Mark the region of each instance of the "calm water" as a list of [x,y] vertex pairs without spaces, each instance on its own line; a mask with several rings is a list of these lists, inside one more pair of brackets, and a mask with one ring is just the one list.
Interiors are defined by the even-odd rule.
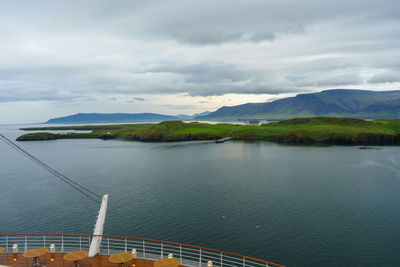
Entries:
[[[125,235],[193,244],[252,256],[291,266],[400,266],[400,147],[383,147],[378,150],[361,150],[356,147],[317,147],[283,146],[265,142],[229,142],[217,145],[211,142],[145,143],[123,141],[81,140],[58,140],[18,143],[24,148],[50,165],[96,192],[110,194],[109,211],[105,227],[105,234]],[[0,233],[46,232],[75,233],[91,233],[98,207],[4,144],[0,142]],[[19,135],[18,126],[3,126],[0,131],[13,139]]]

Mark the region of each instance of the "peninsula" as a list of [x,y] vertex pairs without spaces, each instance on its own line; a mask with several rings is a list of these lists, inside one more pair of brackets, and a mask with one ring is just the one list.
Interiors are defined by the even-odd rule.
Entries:
[[122,139],[140,141],[162,142],[202,140],[213,140],[228,137],[239,140],[263,140],[277,142],[300,144],[318,144],[351,145],[400,145],[400,120],[379,120],[369,121],[358,119],[327,117],[315,117],[311,118],[298,118],[254,126],[227,124],[210,124],[194,122],[188,123],[180,121],[166,121],[156,124],[99,125],[52,127],[44,127],[26,128],[20,129],[27,131],[88,130],[92,132],[78,133],[62,133],[38,132],[26,134],[18,137],[16,141],[48,140],[86,138],[115,139]]

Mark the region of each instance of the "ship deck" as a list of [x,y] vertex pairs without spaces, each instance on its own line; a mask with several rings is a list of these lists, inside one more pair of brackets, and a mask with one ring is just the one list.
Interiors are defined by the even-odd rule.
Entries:
[[[10,266],[15,267],[29,267],[32,262],[32,258],[25,258],[21,255],[24,253],[17,253],[17,260],[13,262],[13,253],[0,253],[0,265]],[[63,260],[63,256],[67,253],[55,253],[53,263],[50,259],[52,255],[49,253],[39,258],[43,267],[72,267],[73,263],[68,261]],[[118,267],[118,264],[110,263],[108,260],[109,255],[98,255],[93,258],[87,258],[80,261],[80,267]],[[126,264],[127,267],[132,267],[134,263],[136,267],[154,267],[154,261],[146,259],[134,259]]]
[[[101,237],[101,242],[98,251],[100,254],[93,258],[88,258],[80,261],[80,267],[118,267],[118,264],[114,264],[108,261],[109,256],[119,253],[131,253],[137,258],[127,263],[125,267],[133,267],[154,266],[154,262],[161,258],[165,258],[171,255],[183,266],[205,267],[209,265],[221,267],[235,267],[239,266],[254,267],[284,267],[283,265],[277,264],[272,262],[237,254],[214,249],[179,243],[164,241],[131,237],[124,237],[104,235],[100,236],[83,234],[82,235],[76,234],[34,233],[36,234],[0,234],[0,265],[16,267],[31,267],[32,259],[23,257],[23,253],[33,249],[42,248],[52,251],[40,257],[41,262],[43,263],[41,267],[71,267],[73,263],[63,260],[63,256],[67,253],[75,251],[84,251],[88,252],[91,244],[95,237]],[[49,260],[54,253],[54,261]],[[16,261],[12,260],[14,255],[17,255]]]

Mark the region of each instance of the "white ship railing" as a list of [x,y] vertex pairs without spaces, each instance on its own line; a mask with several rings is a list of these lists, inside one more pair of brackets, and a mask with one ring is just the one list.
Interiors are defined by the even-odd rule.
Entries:
[[[166,257],[172,252],[174,258],[178,259],[182,265],[191,266],[206,266],[211,260],[212,266],[241,267],[266,267],[271,266],[284,267],[281,265],[267,261],[232,253],[196,246],[172,242],[138,238],[113,236],[103,235],[101,240],[100,255],[110,255],[121,252],[125,252],[132,253],[132,250],[136,251],[136,257],[144,259],[155,260]],[[5,253],[12,253],[14,244],[18,244],[18,252],[23,252],[33,248],[44,247],[49,247],[54,244],[56,253],[66,253],[78,250],[88,251],[90,246],[91,241],[94,235],[62,234],[0,234],[0,246],[5,248]]]

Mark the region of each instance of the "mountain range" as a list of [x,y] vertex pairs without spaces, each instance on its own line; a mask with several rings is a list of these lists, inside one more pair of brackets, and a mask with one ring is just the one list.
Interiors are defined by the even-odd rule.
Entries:
[[304,94],[300,94],[294,97],[290,97],[263,103],[250,103],[229,107],[225,106],[205,116],[198,116],[196,120],[220,120],[255,119],[278,120],[289,119],[299,117],[331,116],[340,117],[346,117],[370,119],[378,119],[382,118],[389,119],[400,118],[400,90],[386,91],[351,90],[343,89],[334,89],[332,90],[327,90],[315,93]]
[[153,122],[177,120],[203,120],[226,121],[252,119],[275,120],[281,120],[302,117],[319,117],[323,116],[330,117],[345,117],[369,119],[391,119],[400,118],[400,90],[386,91],[351,90],[345,89],[333,89],[314,93],[302,94],[269,102],[259,103],[249,103],[230,107],[224,106],[211,113],[207,111],[202,113],[191,115],[167,115],[152,113],[138,113],[134,114],[126,113],[80,113],[64,117],[50,119],[45,123],[51,123],[55,124],[60,123],[70,124],[75,123],[131,122]]
[[162,121],[185,120],[191,120],[195,118],[195,117],[208,115],[210,112],[206,111],[206,112],[189,115],[173,115],[175,116],[152,113],[138,113],[134,114],[126,113],[79,113],[72,115],[50,119],[45,123],[52,124],[57,124],[61,123],[65,124],[82,123],[106,123],[110,122],[114,123],[127,122],[158,122]]

